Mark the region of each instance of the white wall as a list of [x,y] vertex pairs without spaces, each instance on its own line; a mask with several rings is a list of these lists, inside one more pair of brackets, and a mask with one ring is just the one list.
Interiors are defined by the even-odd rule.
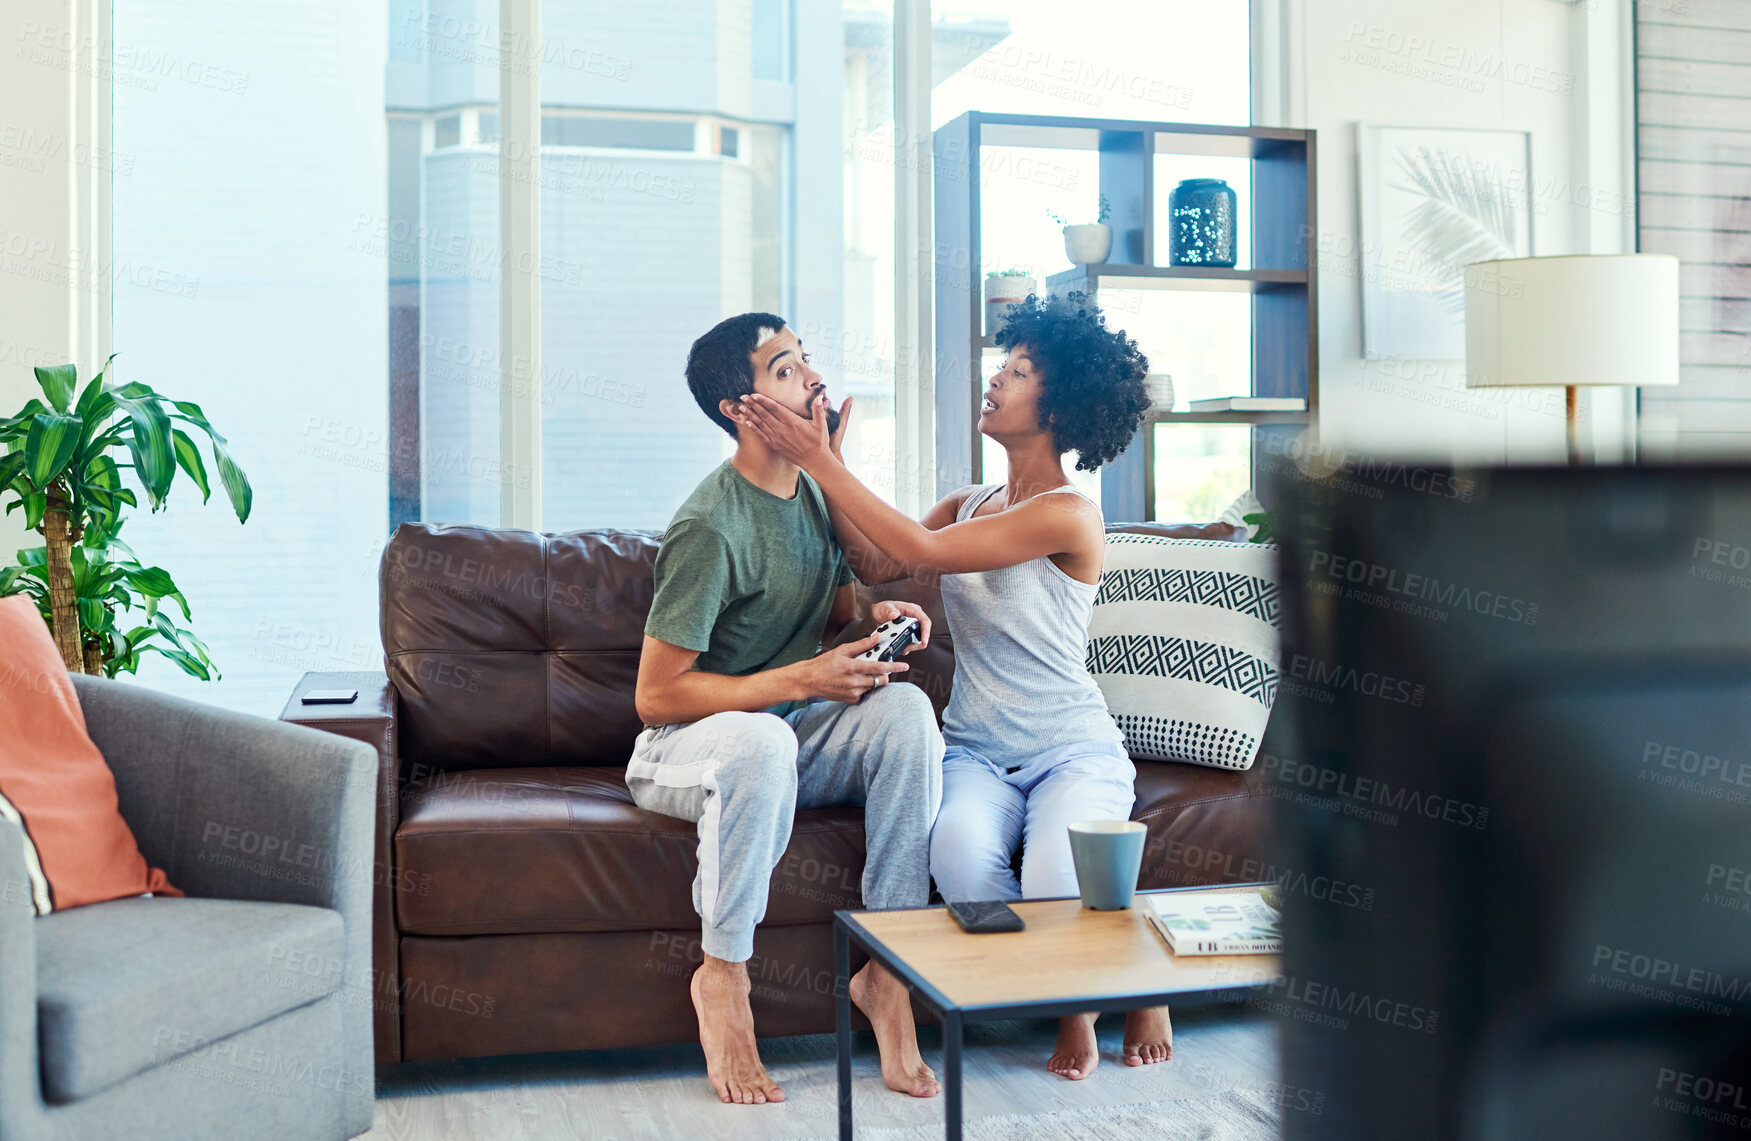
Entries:
[[[73,144],[73,51],[59,39],[72,28],[72,0],[15,0],[0,7],[0,43],[7,45],[5,66],[0,66],[0,415],[9,415],[40,390],[31,371],[34,365],[63,363],[72,358],[72,295],[67,278],[72,236],[71,194],[79,154]],[[41,540],[24,532],[20,511],[0,519],[0,564],[12,563],[16,549]],[[80,361],[81,378],[87,376],[92,362]]]
[[[1532,134],[1533,240],[1535,255],[1619,252],[1633,248],[1626,140],[1630,82],[1623,36],[1625,3],[1570,4],[1546,0],[1280,0],[1262,5],[1287,64],[1279,107],[1260,107],[1259,119],[1318,130],[1320,431],[1352,452],[1452,462],[1562,462],[1565,453],[1562,389],[1466,391],[1463,361],[1363,360],[1361,344],[1361,281],[1368,255],[1358,255],[1357,123],[1527,130]],[[1630,394],[1613,390],[1582,391],[1583,417],[1601,459],[1618,454],[1625,438]]]

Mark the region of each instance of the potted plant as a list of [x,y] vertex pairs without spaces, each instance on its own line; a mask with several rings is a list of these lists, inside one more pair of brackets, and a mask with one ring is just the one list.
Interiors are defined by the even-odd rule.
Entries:
[[987,329],[994,331],[1007,315],[1010,307],[1037,292],[1036,279],[1031,271],[1019,267],[990,272],[985,279],[984,295],[986,304]]
[[1048,215],[1062,228],[1067,258],[1074,264],[1079,265],[1103,263],[1111,252],[1112,232],[1107,220],[1110,215],[1110,204],[1103,193],[1098,199],[1097,220],[1093,223],[1072,224],[1055,212],[1048,210]]
[[[208,681],[218,675],[205,646],[192,632],[176,625],[161,604],[173,600],[185,621],[191,616],[188,602],[164,568],[143,565],[119,535],[126,509],[139,505],[134,489],[123,486],[122,470],[129,470],[155,512],[163,507],[179,467],[208,500],[210,492],[206,467],[186,424],[206,435],[218,477],[240,523],[247,520],[253,499],[250,484],[197,403],[169,400],[142,383],[114,384],[98,372],[77,395],[74,365],[34,369],[44,399],[31,398],[16,415],[0,421],[0,493],[8,513],[23,508],[27,527],[44,535],[44,545],[19,551],[17,565],[0,567],[0,595],[26,593],[36,599],[69,671],[109,676],[136,671],[142,652],[158,652],[192,675]],[[128,628],[127,619],[134,610],[143,611],[143,620]]]

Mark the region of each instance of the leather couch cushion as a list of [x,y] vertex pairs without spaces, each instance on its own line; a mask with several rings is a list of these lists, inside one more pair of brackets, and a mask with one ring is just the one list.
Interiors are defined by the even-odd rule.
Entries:
[[1261,881],[1278,877],[1267,855],[1272,849],[1272,801],[1267,780],[1257,770],[1233,771],[1184,764],[1137,760],[1136,801],[1131,818],[1145,822],[1148,831],[1139,882],[1144,889]]
[[[401,750],[428,771],[552,765],[624,766],[641,725],[632,701],[644,626],[654,591],[652,575],[660,532],[600,530],[555,535],[472,526],[404,523],[386,546],[380,567],[381,631],[388,675],[398,695]],[[915,578],[859,589],[864,603],[887,598],[919,602],[934,618],[932,646],[910,658],[907,680],[924,688],[941,716],[953,680],[952,632],[946,628],[935,575],[925,572]],[[1229,541],[1244,540],[1246,529],[1229,524],[1113,524],[1108,531]],[[864,636],[870,623],[846,631],[841,640]]]
[[1244,525],[1220,522],[1206,523],[1176,523],[1143,522],[1139,523],[1110,523],[1105,527],[1108,534],[1120,533],[1212,541],[1246,542],[1247,529]]
[[[398,922],[403,933],[430,936],[697,929],[690,888],[697,868],[697,836],[693,823],[636,808],[623,783],[623,770],[595,766],[448,772],[406,785],[396,847]],[[1151,888],[1272,878],[1260,856],[1267,835],[1267,789],[1258,774],[1138,761],[1136,817],[1148,825],[1141,886]],[[799,811],[786,854],[773,873],[764,927],[827,922],[835,909],[859,907],[865,842],[861,809],[837,808]]]
[[[690,887],[697,869],[697,835],[692,822],[638,809],[624,785],[623,769],[600,767],[540,767],[439,773],[404,786],[402,818],[395,840],[398,883],[397,916],[403,934],[448,935],[633,931],[698,928]],[[835,909],[860,907],[865,832],[860,808],[799,810],[787,851],[773,874],[765,927],[828,921]]]
[[[686,929],[583,934],[510,935],[455,939],[409,936],[402,941],[407,1060],[650,1046],[697,1040],[697,1021],[689,995],[689,981],[703,954],[696,920]],[[753,957],[748,961],[753,1015],[761,1037],[832,1033],[834,1024],[832,928],[827,922],[777,927],[764,923],[755,931]],[[865,956],[853,947],[853,971],[860,968]],[[868,1025],[853,1007],[854,1029]],[[928,1020],[922,1011],[914,1011],[921,1025]]]
[[384,551],[380,572],[381,621],[387,671],[399,698],[402,754],[439,769],[507,767],[537,764],[624,764],[641,725],[634,708],[633,694],[646,614],[651,604],[657,533],[605,530],[556,535],[478,527],[410,523],[401,525]]

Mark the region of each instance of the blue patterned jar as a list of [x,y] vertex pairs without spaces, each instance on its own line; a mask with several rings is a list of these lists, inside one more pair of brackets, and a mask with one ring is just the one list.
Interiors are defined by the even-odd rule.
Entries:
[[1236,262],[1236,193],[1220,178],[1193,178],[1180,181],[1169,195],[1169,264],[1175,266],[1233,267]]

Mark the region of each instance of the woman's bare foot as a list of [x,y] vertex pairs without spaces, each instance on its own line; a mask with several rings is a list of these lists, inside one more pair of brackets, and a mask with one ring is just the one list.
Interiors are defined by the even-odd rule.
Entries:
[[871,961],[849,981],[850,998],[868,1018],[876,1034],[884,1080],[889,1089],[920,1098],[935,1097],[941,1088],[932,1070],[924,1063],[918,1048],[909,995],[905,987],[887,971]]
[[691,979],[690,990],[699,1023],[701,1044],[706,1057],[708,1081],[725,1104],[760,1104],[785,1101],[784,1091],[768,1077],[758,1055],[749,997],[751,986],[745,963],[724,961],[707,955]]
[[1168,1007],[1162,1006],[1131,1011],[1127,1014],[1122,1053],[1122,1058],[1126,1066],[1137,1066],[1166,1061],[1172,1057],[1172,1030]]
[[1055,1050],[1047,1065],[1048,1070],[1070,1080],[1081,1080],[1091,1074],[1098,1064],[1099,1056],[1094,1026],[1097,1013],[1066,1015],[1061,1020]]

